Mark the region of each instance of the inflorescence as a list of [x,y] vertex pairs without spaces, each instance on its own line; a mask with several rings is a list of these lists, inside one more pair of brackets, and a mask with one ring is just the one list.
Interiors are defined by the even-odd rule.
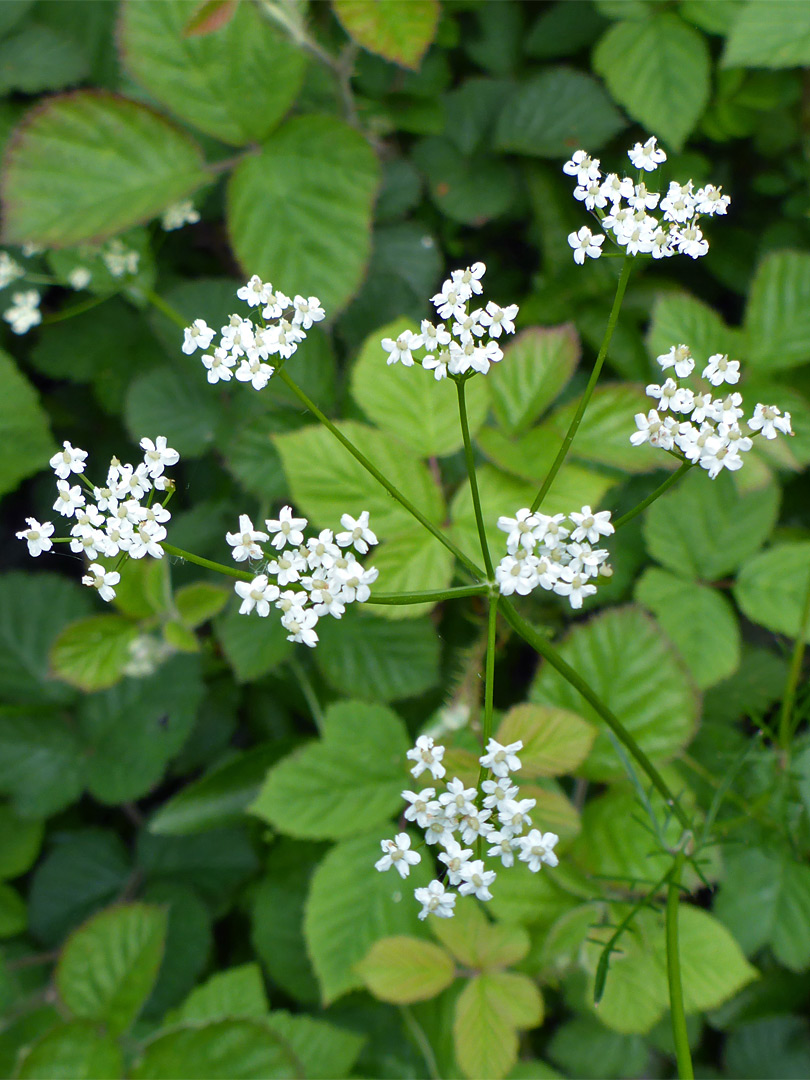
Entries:
[[[262,562],[252,582],[238,581],[234,589],[241,599],[240,614],[255,612],[259,617],[268,617],[271,605],[282,612],[281,623],[288,632],[288,640],[314,647],[319,640],[315,628],[320,617],[327,614],[340,619],[348,603],[368,601],[371,585],[379,575],[375,567],[365,569],[353,553],[365,554],[379,541],[369,527],[369,514],[364,510],[356,520],[347,513],[341,516],[342,531],[323,530],[316,536],[305,538],[307,519],[294,517],[291,506],[284,506],[277,519],[266,519],[264,531],[255,530],[249,515],[240,515],[238,531],[226,534],[235,562]],[[269,542],[274,551],[269,555],[260,545]]]
[[[553,849],[560,838],[532,827],[530,812],[536,804],[536,799],[521,799],[519,788],[510,780],[510,774],[522,768],[517,754],[523,747],[521,740],[504,746],[491,738],[479,762],[488,775],[481,784],[482,804],[479,809],[477,788],[466,788],[460,779],[454,778],[445,784],[445,790],[436,797],[436,788],[432,786],[418,791],[405,790],[401,794],[408,804],[403,817],[425,831],[425,845],[435,846],[444,869],[427,887],[414,889],[414,897],[423,905],[418,918],[425,919],[430,913],[445,919],[453,916],[457,895],[444,884],[457,887],[459,895],[473,895],[482,902],[492,899],[490,888],[496,878],[496,870],[486,869],[484,859],[473,858],[475,845],[480,839],[487,848],[487,858],[500,861],[504,868],[513,867],[516,857],[527,864],[531,872],[538,872],[544,863],[553,867],[559,864]],[[411,850],[411,837],[403,830],[393,838],[380,841],[383,855],[374,865],[382,873],[394,866],[403,879],[409,875],[411,866],[421,862],[421,853]],[[421,735],[406,757],[414,762],[411,773],[416,779],[428,770],[434,781],[443,780],[446,770],[442,762],[445,750],[428,735]]]
[[550,516],[525,508],[518,510],[514,518],[503,516],[498,519],[498,528],[507,533],[507,554],[494,571],[500,593],[504,595],[527,595],[538,587],[568,598],[572,608],[581,609],[584,598],[597,592],[595,578],[612,576],[612,569],[607,562],[609,551],[591,546],[614,532],[610,511],[592,512],[590,506],[583,506],[580,512]]
[[[69,543],[71,551],[91,560],[87,574],[82,577],[82,583],[97,590],[104,601],[112,601],[121,574],[94,561],[100,557],[163,558],[164,552],[161,542],[167,535],[166,525],[171,516],[166,505],[174,490],[174,481],[165,475],[164,469],[178,463],[179,453],[167,445],[166,437],[158,436],[155,441],[144,437],[139,444],[144,451],[143,461],[136,466],[112,459],[103,486],[94,486],[84,475],[87,452],[65,441],[62,449],[49,460],[57,478],[58,496],[53,507],[61,516],[75,521],[68,537],[53,537],[55,525],[27,517],[28,528],[16,533],[17,538],[25,540],[32,557],[49,551],[55,542]],[[167,493],[162,503],[154,501],[156,491]],[[71,485],[70,479],[74,474],[80,478],[85,492],[79,484]]]
[[[652,384],[646,387],[646,394],[657,401],[657,407],[635,416],[637,431],[630,436],[630,442],[637,446],[647,442],[668,451],[679,451],[687,461],[700,465],[713,480],[724,468],[734,472],[743,466],[743,456],[753,445],[751,436],[758,433],[769,440],[776,438],[778,432],[792,436],[790,413],[783,413],[775,406],[757,404],[752,417],[745,422],[742,393],[731,391],[724,397],[713,397],[713,388],[725,384],[736,385],[740,378],[740,364],[719,353],[710,356],[702,372],[705,385],[694,388],[683,386],[670,376],[661,384]],[[688,346],[681,343],[656,358],[664,372],[672,369],[679,379],[689,378],[695,368],[695,361]]]
[[[618,247],[623,248],[626,255],[648,254],[657,259],[672,257],[679,253],[695,259],[706,254],[710,246],[699,225],[702,216],[725,215],[731,198],[721,193],[722,189],[711,184],[695,189],[691,179],[684,184],[672,180],[665,195],[648,190],[640,174],[655,171],[666,159],[666,153],[658,146],[655,137],[651,137],[643,144],[637,142],[627,155],[639,173],[637,181],[612,173],[603,178],[599,159],[590,157],[584,150],[577,150],[562,170],[578,180],[573,196],[590,210]],[[575,260],[581,266],[587,257],[599,258],[606,235],[593,232],[584,226],[567,237]],[[662,213],[660,218],[649,212],[656,209]]]
[[[503,356],[499,341],[503,333],[512,334],[515,330],[514,320],[519,310],[516,303],[503,308],[490,301],[483,307],[469,311],[469,301],[483,293],[482,279],[486,269],[484,263],[478,262],[465,269],[453,271],[432,300],[440,319],[452,320],[451,329],[447,331],[445,322],[434,323],[427,319],[422,320],[419,334],[405,329],[396,339],[388,338],[382,339],[382,348],[388,353],[387,364],[401,363],[407,367],[420,365],[423,369],[433,371],[436,381],[451,376],[461,376],[469,372],[487,373]],[[421,358],[413,354],[421,350],[426,350]]]

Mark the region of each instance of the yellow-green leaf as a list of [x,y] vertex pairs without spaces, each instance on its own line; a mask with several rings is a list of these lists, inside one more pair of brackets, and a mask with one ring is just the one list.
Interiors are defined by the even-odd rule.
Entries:
[[455,967],[452,959],[444,949],[430,942],[406,936],[398,936],[379,939],[355,968],[372,994],[379,999],[396,1004],[406,1004],[433,998],[452,983],[455,973]]
[[387,0],[383,3],[364,0],[333,0],[334,11],[347,33],[359,44],[370,51],[404,67],[417,69],[423,56],[434,37],[440,14],[438,0]]
[[590,750],[596,735],[596,728],[574,713],[563,709],[526,703],[514,707],[504,716],[497,733],[497,741],[504,745],[520,740],[524,743],[519,755],[522,765],[520,777],[557,776],[571,772],[584,760]]

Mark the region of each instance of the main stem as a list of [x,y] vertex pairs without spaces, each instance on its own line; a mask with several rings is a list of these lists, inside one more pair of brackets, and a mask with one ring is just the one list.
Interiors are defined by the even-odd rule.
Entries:
[[166,553],[200,566],[237,579],[250,582],[256,575],[230,567],[224,564],[201,557],[170,544],[163,542],[162,547]]
[[617,322],[633,263],[632,257],[625,257],[603,340],[589,380],[584,393],[555,459],[531,507],[532,513],[540,507],[567,455],[597,383]]
[[385,489],[405,509],[414,517],[477,578],[483,578],[484,572],[470,559],[432,522],[393,485],[317,406],[282,368],[277,375],[299,399],[306,407],[338,440],[349,452]]
[[405,593],[372,593],[366,603],[379,605],[396,606],[424,603],[436,603],[448,600],[484,595],[490,590],[486,584],[453,587],[442,590],[430,590]]
[[648,496],[635,507],[614,522],[617,529],[634,518],[660,497],[694,466],[692,462],[686,461]]
[[456,384],[460,422],[462,431],[465,457],[479,539],[488,579],[492,581],[494,577],[493,568],[487,540],[485,525],[483,518],[477,481],[474,454],[470,434],[467,412],[465,390],[466,381],[462,379],[457,379]]
[[502,599],[500,610],[513,629],[573,686],[592,707],[636,761],[684,828],[689,828],[691,823],[663,778],[621,722],[582,678],[528,622],[521,617],[509,601]]
[[689,1045],[683,997],[679,951],[679,930],[678,919],[680,895],[680,879],[686,856],[684,851],[678,851],[669,881],[666,908],[666,942],[667,970],[672,1027],[675,1045],[679,1080],[693,1080],[694,1076]]

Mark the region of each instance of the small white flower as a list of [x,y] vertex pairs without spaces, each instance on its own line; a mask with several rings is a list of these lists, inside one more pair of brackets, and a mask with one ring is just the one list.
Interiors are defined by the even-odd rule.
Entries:
[[214,330],[207,326],[206,322],[202,319],[196,319],[191,326],[187,327],[184,332],[184,341],[182,347],[183,353],[189,355],[199,348],[204,350],[209,347],[214,336]]
[[461,833],[461,838],[465,844],[473,844],[481,836],[485,837],[494,830],[488,820],[491,816],[491,811],[487,809],[479,811],[474,808],[459,820],[457,826]]
[[514,837],[509,830],[505,830],[492,832],[487,838],[487,842],[492,845],[488,851],[488,856],[500,858],[504,867],[510,867],[514,865],[515,849],[519,842],[519,838]]
[[77,266],[71,270],[67,276],[68,283],[74,290],[79,291],[83,290],[90,284],[92,277],[91,271],[87,267]]
[[110,241],[106,249],[102,253],[101,257],[111,275],[116,278],[122,277],[126,274],[133,275],[137,272],[140,258],[139,252],[126,248],[120,239],[116,239]]
[[603,511],[594,514],[589,506],[583,506],[580,513],[572,512],[568,515],[577,527],[571,532],[571,539],[575,542],[586,540],[592,544],[598,542],[600,536],[610,536],[616,531],[610,521],[611,511]]
[[438,381],[447,377],[449,353],[443,349],[437,356],[431,355],[426,355],[421,363],[424,370],[433,370],[435,380]]
[[380,841],[381,847],[384,853],[382,857],[375,863],[375,869],[383,873],[394,866],[403,879],[409,875],[411,866],[416,865],[421,861],[421,854],[410,850],[411,840],[407,833],[401,832],[392,840],[385,839]]
[[71,473],[83,473],[85,469],[85,461],[87,457],[87,452],[79,448],[75,448],[66,440],[63,444],[63,450],[58,452],[50,459],[49,464],[59,479],[67,479]]
[[491,337],[498,338],[502,332],[511,334],[515,332],[514,320],[520,308],[515,304],[502,308],[490,300],[480,316],[480,325],[488,328]]
[[449,837],[444,844],[446,850],[438,854],[438,860],[446,865],[448,872],[449,884],[458,886],[462,879],[461,873],[473,852],[472,848],[465,849],[453,838]]
[[483,781],[482,786],[485,796],[483,803],[484,807],[491,809],[496,808],[501,803],[508,799],[513,799],[517,796],[519,791],[518,787],[505,777],[500,777]]
[[455,286],[464,290],[469,294],[481,295],[483,288],[481,281],[486,271],[486,267],[484,263],[479,261],[463,270],[456,270],[451,273],[451,280]]
[[709,357],[707,364],[702,373],[702,377],[707,380],[714,386],[718,386],[723,383],[736,384],[740,378],[740,365],[738,361],[729,361],[727,354],[718,353]]
[[410,770],[412,775],[417,779],[427,768],[431,773],[434,779],[440,779],[445,775],[446,769],[441,763],[445,750],[444,746],[434,744],[432,736],[422,735],[417,738],[415,747],[407,752],[406,757],[416,763]]
[[782,414],[776,406],[768,406],[757,403],[753,417],[748,422],[749,429],[753,431],[760,431],[763,436],[769,440],[776,438],[779,431],[788,435],[793,435],[789,413]]
[[36,290],[30,290],[12,294],[13,305],[4,312],[3,317],[10,325],[15,334],[22,335],[34,326],[40,324],[42,320],[41,312],[39,311],[40,295]]
[[462,781],[456,777],[447,784],[447,790],[439,796],[439,802],[444,808],[448,816],[458,818],[475,811],[476,788],[465,788]]
[[558,842],[559,838],[556,834],[550,833],[542,834],[538,829],[533,829],[525,836],[515,841],[520,847],[519,859],[527,863],[531,872],[539,872],[543,863],[553,867],[557,866],[559,861],[553,849]]
[[497,876],[496,871],[485,871],[483,860],[475,860],[466,863],[461,867],[460,874],[463,883],[458,887],[460,895],[474,894],[479,900],[486,901],[491,900],[492,896],[488,888],[495,880]]
[[27,542],[29,554],[34,558],[42,553],[51,550],[53,545],[50,537],[54,531],[54,525],[49,522],[41,523],[32,517],[25,518],[29,528],[16,532],[16,537]]
[[420,347],[422,341],[409,330],[404,330],[396,339],[386,338],[381,340],[382,348],[388,353],[387,364],[390,365],[400,362],[407,367],[413,366],[414,360],[411,350]]
[[512,836],[520,834],[526,826],[530,826],[532,822],[528,812],[536,805],[536,800],[531,799],[514,800],[510,799],[500,803],[498,817],[505,830],[509,831]]
[[679,378],[687,378],[694,369],[695,363],[688,346],[683,344],[671,347],[668,353],[660,355],[656,358],[658,363],[664,371],[673,366],[676,374]]
[[575,573],[568,567],[563,567],[559,577],[554,586],[554,592],[559,595],[568,597],[572,608],[577,609],[582,608],[583,598],[596,593],[596,587],[587,583],[587,578]]
[[356,520],[348,514],[342,514],[340,521],[345,531],[337,534],[334,539],[338,545],[343,548],[353,545],[360,554],[367,554],[370,545],[376,545],[378,541],[376,535],[369,529],[369,512],[364,510]]
[[322,321],[325,317],[325,312],[318,298],[314,296],[304,297],[300,295],[295,295],[293,302],[294,313],[292,322],[304,330],[310,329],[314,322]]
[[577,232],[573,232],[568,235],[568,242],[572,249],[575,262],[581,265],[584,264],[586,256],[595,259],[600,257],[602,253],[601,246],[606,238],[600,234],[594,235],[589,228],[583,226]]
[[24,275],[24,271],[20,265],[5,251],[0,251],[0,289],[7,287],[12,281]]
[[67,480],[57,480],[58,497],[52,508],[63,516],[68,517],[72,517],[77,509],[85,505],[86,500],[78,484],[71,487]]
[[104,567],[96,562],[88,567],[88,573],[82,577],[82,583],[90,587],[97,589],[102,600],[109,602],[114,599],[116,594],[114,587],[120,580],[120,573],[113,571],[106,571]]
[[312,609],[291,608],[281,619],[282,624],[289,632],[287,640],[305,644],[311,648],[315,646],[319,640],[314,628],[318,621],[318,614]]
[[270,604],[276,601],[281,593],[279,589],[275,584],[270,584],[266,575],[262,574],[255,577],[251,582],[237,581],[234,586],[236,594],[243,600],[239,610],[239,614],[248,614],[255,609],[259,617],[268,617],[270,610]]
[[430,821],[430,814],[428,807],[435,794],[435,788],[423,789],[418,793],[408,790],[402,791],[402,797],[410,804],[404,813],[405,820],[414,821],[422,828],[427,828]]
[[652,135],[644,144],[636,143],[632,149],[628,151],[628,155],[634,167],[647,171],[653,171],[666,160],[666,153],[658,147],[656,138]]
[[158,435],[155,442],[145,437],[141,439],[140,446],[144,451],[144,463],[150,476],[155,477],[160,476],[166,467],[173,467],[179,460],[179,452],[167,446],[167,437]]
[[265,524],[268,531],[272,536],[271,544],[280,551],[287,544],[296,547],[304,543],[303,529],[307,526],[307,519],[293,517],[291,506],[285,506],[280,510],[279,519],[266,519]]
[[446,891],[444,886],[439,880],[432,880],[426,888],[415,889],[414,896],[423,906],[418,916],[423,921],[430,913],[442,918],[453,917],[456,894]]
[[487,744],[486,753],[480,757],[479,761],[483,768],[491,770],[494,775],[500,777],[506,777],[511,772],[518,771],[521,767],[521,762],[516,755],[524,747],[521,740],[503,746],[493,738],[490,738]]
[[568,175],[575,176],[580,186],[600,178],[600,160],[591,158],[584,150],[578,150],[573,155],[571,159],[563,165],[563,172]]
[[191,200],[181,200],[167,207],[162,214],[161,224],[164,231],[173,231],[181,228],[186,224],[193,224],[199,222],[201,214],[195,209]]

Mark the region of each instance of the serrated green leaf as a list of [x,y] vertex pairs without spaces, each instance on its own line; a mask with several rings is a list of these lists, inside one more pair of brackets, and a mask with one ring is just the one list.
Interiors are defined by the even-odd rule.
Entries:
[[314,656],[319,669],[330,684],[339,691],[366,700],[386,702],[416,696],[438,683],[440,645],[437,630],[427,618],[394,623],[366,615],[359,617],[347,617],[337,621],[321,621],[318,628],[320,642]]
[[526,976],[503,972],[489,972],[473,977],[464,988],[456,1003],[453,1031],[456,1057],[465,1076],[471,1078],[483,1076],[499,1079],[505,1077],[517,1060],[518,1041],[516,1029],[535,1027],[542,1020],[542,1000],[536,986]]
[[260,154],[247,157],[235,169],[229,183],[227,201],[227,225],[233,248],[246,274],[256,273],[290,294],[318,295],[330,318],[343,308],[360,286],[370,251],[370,229],[373,199],[380,178],[376,157],[361,134],[332,117],[312,114],[291,119],[265,142]]
[[574,713],[527,703],[515,706],[506,713],[498,728],[496,739],[503,745],[520,740],[524,744],[520,753],[521,777],[558,776],[575,770],[588,755],[596,735],[596,729]]
[[758,266],[752,282],[745,314],[744,329],[746,335],[748,359],[757,372],[769,372],[791,368],[807,362],[810,357],[810,254],[792,251],[781,251],[768,254]]
[[163,365],[139,376],[130,386],[126,396],[124,416],[126,425],[134,441],[138,442],[146,431],[159,431],[167,437],[169,444],[178,450],[182,458],[200,456],[216,444],[224,419],[218,397],[202,376],[202,367],[199,371],[184,359],[173,365]]
[[[0,349],[0,376],[4,390],[0,405],[0,495],[13,491],[22,480],[42,469],[56,448],[50,430],[49,420],[39,401],[37,392],[17,367],[11,356]],[[28,527],[20,521],[20,529]]]
[[[621,104],[630,115],[677,150],[681,149],[688,135],[692,132],[709,100],[711,67],[709,50],[704,37],[673,13],[665,12],[640,20],[622,20],[613,25],[600,40],[593,54],[594,70],[604,78],[613,98]],[[678,108],[672,109],[672,101],[678,101]]]
[[452,983],[455,976],[455,966],[452,959],[444,949],[430,942],[406,936],[384,937],[375,942],[369,951],[355,967],[369,991],[379,1000],[402,1005],[433,998]]
[[237,4],[228,21],[213,33],[190,35],[186,28],[200,5],[193,0],[139,0],[122,4],[119,37],[122,59],[129,72],[152,96],[189,124],[227,143],[238,146],[262,140],[273,130],[293,103],[303,83],[307,62],[305,53],[252,5]]
[[[405,328],[418,332],[418,325],[406,319],[398,319],[374,332],[368,337],[352,370],[351,377],[351,394],[367,416],[376,426],[400,439],[421,457],[444,456],[459,450],[463,444],[459,419],[456,387],[449,379],[436,383],[431,373],[399,364],[387,366],[381,340],[388,337],[396,338]],[[466,384],[466,399],[471,435],[475,433],[486,417],[489,401],[485,379],[474,379]]]
[[103,91],[81,91],[67,96],[54,98],[30,113],[18,130],[6,157],[2,185],[4,242],[20,244],[28,241],[50,247],[65,247],[87,240],[105,238],[153,217],[171,202],[186,197],[209,180],[198,146],[187,136],[147,107]]
[[0,804],[0,881],[16,878],[27,871],[36,860],[42,844],[44,826],[41,820],[22,820],[9,806]]
[[249,963],[217,972],[199,987],[195,988],[172,1017],[172,1022],[187,1023],[202,1023],[231,1018],[262,1018],[269,1012],[269,1006],[260,969],[256,963]]
[[683,657],[698,688],[703,690],[731,676],[739,668],[741,643],[739,626],[733,609],[728,600],[718,591],[651,566],[636,583],[635,599],[650,610]]
[[799,1016],[779,1015],[744,1024],[729,1034],[724,1050],[724,1066],[729,1076],[790,1076],[801,1077],[810,1072],[810,1035],[807,1024]]
[[805,0],[751,0],[742,7],[731,28],[722,60],[723,67],[760,67],[771,68],[800,67],[810,63],[810,4]]
[[151,676],[126,679],[111,689],[85,698],[81,705],[79,720],[83,738],[88,748],[87,782],[90,792],[101,802],[113,804],[143,797],[160,780],[170,759],[177,753],[192,730],[204,691],[197,657],[176,656]]
[[279,666],[291,654],[294,647],[287,640],[287,632],[274,612],[267,618],[253,617],[239,614],[237,609],[233,609],[215,623],[216,633],[238,683],[249,682],[259,678]]
[[58,1076],[62,1080],[115,1080],[123,1075],[123,1059],[120,1047],[112,1035],[99,1033],[93,1023],[71,1022],[58,1025],[39,1038],[25,1055],[16,1074],[19,1080],[52,1080]]
[[575,328],[571,323],[556,327],[530,327],[504,345],[504,359],[494,366],[488,376],[494,410],[501,427],[511,436],[520,434],[540,416],[565,386],[574,372],[580,356],[580,342]]
[[273,1011],[265,1020],[269,1027],[284,1039],[304,1066],[304,1074],[308,1080],[338,1080],[349,1075],[362,1047],[364,1036],[304,1013],[293,1015],[284,1011]]
[[295,752],[270,769],[264,784],[250,811],[288,835],[308,839],[340,839],[365,832],[376,823],[383,824],[399,807],[403,780],[403,764],[409,741],[404,725],[397,715],[384,706],[347,701],[334,704],[326,711],[322,727],[323,738]]
[[358,44],[390,61],[418,71],[422,58],[434,37],[439,20],[440,8],[436,0],[391,0],[384,4],[369,4],[362,0],[333,0],[332,7],[344,29]]
[[254,1080],[258,1077],[268,1080],[282,1080],[303,1076],[301,1065],[284,1040],[261,1021],[241,1019],[216,1021],[200,1026],[182,1027],[159,1034],[146,1045],[132,1072],[133,1080],[175,1080],[178,1076],[187,1074],[201,1080]]
[[40,710],[28,713],[9,710],[0,714],[0,792],[9,795],[17,812],[23,817],[45,817],[65,808],[79,796],[83,786],[86,767],[80,742],[73,727],[64,717]]
[[56,972],[56,984],[63,1002],[75,1017],[104,1022],[112,1034],[122,1034],[134,1022],[155,982],[162,957],[167,923],[166,911],[143,904],[131,904],[111,908],[96,915],[75,932],[65,945]]
[[29,94],[35,94],[47,90],[57,90],[79,82],[88,74],[88,63],[84,51],[78,43],[65,35],[61,35],[49,27],[35,22],[28,22],[0,42],[0,94],[5,95],[14,90]]
[[589,1077],[599,1074],[609,1080],[616,1080],[631,1075],[638,1076],[643,1075],[649,1059],[649,1045],[638,1035],[629,1036],[620,1034],[609,1029],[592,1016],[580,1014],[557,1028],[551,1038],[547,1051],[550,1058],[564,1070],[566,1076]]
[[416,144],[411,155],[414,162],[425,175],[430,196],[440,211],[451,220],[478,227],[490,220],[501,216],[510,208],[518,193],[517,174],[512,165],[503,159],[479,153],[473,157],[466,157],[443,135],[430,135]]
[[[373,562],[379,573],[378,581],[382,590],[394,592],[413,592],[423,590],[441,590],[450,586],[453,576],[454,556],[430,534],[419,527],[413,531],[387,540],[374,549]],[[418,618],[431,610],[435,605],[425,604],[378,606],[370,604],[376,616],[392,621]]]
[[595,152],[627,125],[598,81],[589,75],[569,68],[553,67],[545,70],[517,87],[506,99],[496,128],[495,147],[499,150],[539,157],[569,157],[573,147],[585,147]]
[[733,478],[723,474],[712,480],[697,470],[684,478],[676,488],[656,501],[646,513],[643,530],[646,544],[651,555],[677,574],[694,576],[705,581],[715,581],[739,568],[766,540],[777,518],[780,493],[774,482],[762,489],[743,494],[738,493]]
[[131,658],[130,646],[139,635],[138,627],[128,619],[117,615],[99,615],[80,620],[69,624],[56,639],[50,651],[51,666],[55,675],[70,685],[86,691],[95,691],[110,688],[123,677],[124,670]]
[[229,597],[229,591],[223,586],[207,582],[197,582],[178,589],[174,596],[174,602],[183,624],[190,629],[195,629],[212,618],[220,612],[225,605]]
[[490,970],[518,963],[527,955],[530,945],[528,933],[522,926],[508,923],[491,923],[477,903],[464,901],[459,904],[452,920],[434,920],[432,926],[433,933],[463,965],[476,969]]
[[150,832],[160,835],[182,835],[202,831],[241,820],[249,803],[255,798],[268,769],[279,757],[281,750],[277,741],[261,745],[239,754],[199,779],[189,783],[163,805],[151,819],[149,825]]
[[[655,760],[670,758],[692,738],[697,718],[697,700],[683,677],[682,662],[655,622],[637,608],[610,609],[575,628],[558,651],[621,721],[645,753]],[[571,685],[545,663],[531,688],[530,699],[540,704],[562,707],[581,714],[599,729],[592,751],[578,771],[587,778],[605,780],[624,776],[624,769],[598,716]]]
[[324,1003],[329,1004],[350,990],[362,987],[362,980],[352,967],[367,954],[371,945],[381,938],[400,934],[423,937],[427,932],[418,918],[419,905],[413,900],[413,889],[427,885],[433,873],[424,860],[412,869],[406,884],[390,873],[375,873],[372,866],[379,857],[380,844],[377,832],[343,841],[331,849],[314,873],[305,911],[304,929],[309,953],[318,978]]
[[[337,527],[342,513],[369,510],[371,526],[381,540],[414,533],[422,528],[350,454],[325,428],[318,425],[275,437],[294,498],[300,510],[323,527]],[[353,421],[344,421],[337,426],[376,466],[397,488],[431,520],[441,522],[444,509],[441,492],[426,467],[403,445],[382,432]]]
[[[794,639],[799,636],[803,609],[810,571],[810,542],[800,541],[778,544],[754,556],[741,567],[734,588],[734,597],[744,614],[753,622],[777,633],[785,634]],[[809,627],[804,640],[810,640]]]
[[709,305],[686,293],[680,294],[659,295],[653,308],[652,318],[646,340],[648,351],[653,359],[670,351],[673,346],[684,344],[689,346],[693,354],[699,374],[711,354],[719,352],[735,356],[739,350],[740,336],[738,331],[726,326],[722,318]]

